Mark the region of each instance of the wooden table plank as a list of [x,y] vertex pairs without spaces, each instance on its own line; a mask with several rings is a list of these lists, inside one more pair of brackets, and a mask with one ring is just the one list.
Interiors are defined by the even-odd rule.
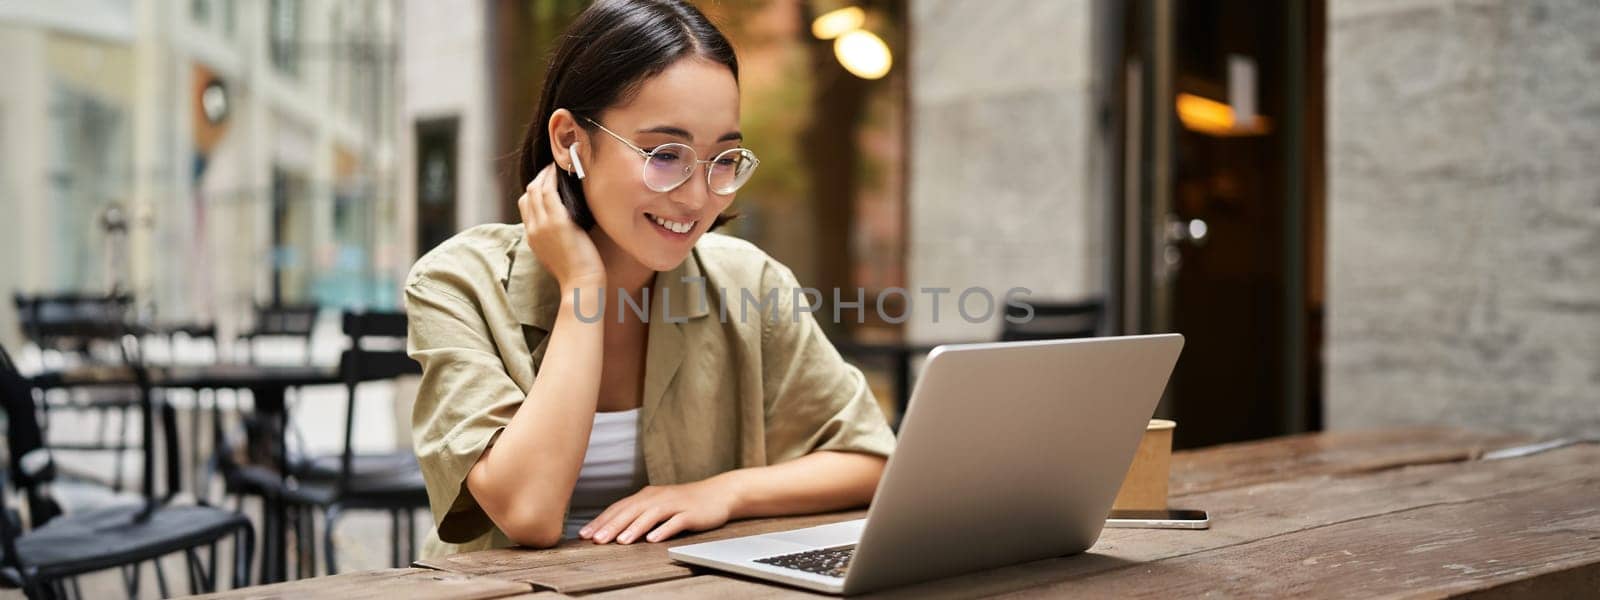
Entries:
[[[498,579],[419,568],[399,568],[349,573],[239,589],[204,596],[200,598],[243,600],[326,598],[333,599],[365,599],[380,600],[442,598],[461,600],[484,600],[510,597],[531,593],[532,587],[526,584]],[[561,598],[557,593],[538,598]]]
[[[890,590],[877,596],[915,598],[961,598],[986,596],[1072,582],[1106,572],[1132,580],[1144,579],[1139,570],[1159,561],[1191,556],[1203,558],[1230,547],[1281,539],[1304,532],[1433,507],[1453,506],[1484,498],[1558,490],[1600,478],[1600,446],[1580,446],[1519,459],[1463,463],[1439,463],[1346,476],[1326,475],[1190,495],[1184,503],[1212,512],[1213,528],[1201,531],[1107,529],[1090,553],[1044,560]],[[624,591],[667,595],[739,597],[773,594],[771,583],[721,576],[631,588]],[[1596,543],[1590,561],[1600,564],[1600,543]],[[1077,590],[1069,586],[1057,588],[1057,593]],[[1381,539],[1383,534],[1371,530],[1368,534]]]
[[1533,441],[1529,436],[1442,428],[1408,428],[1314,433],[1217,446],[1173,453],[1170,493],[1173,497],[1301,477],[1366,473],[1404,466],[1472,460],[1488,450]]
[[687,577],[693,575],[688,567],[671,561],[666,555],[667,547],[818,525],[864,517],[864,510],[816,515],[739,521],[715,530],[680,537],[665,543],[611,544],[599,545],[583,540],[567,540],[554,548],[543,550],[512,548],[490,550],[419,560],[415,565],[446,571],[485,576],[530,584],[538,588],[567,593],[585,593]]
[[1586,479],[1526,492],[1515,492],[1461,502],[1435,504],[1332,525],[1083,578],[1026,590],[1017,597],[1055,597],[1067,592],[1093,597],[1190,597],[1201,594],[1227,596],[1333,596],[1371,598],[1395,596],[1443,597],[1484,590],[1542,576],[1565,574],[1571,578],[1561,582],[1584,587],[1539,590],[1540,597],[1600,596],[1600,587],[1582,586],[1600,573],[1600,471],[1592,470]]
[[[657,583],[642,587],[627,588],[583,596],[584,600],[616,600],[641,597],[657,600],[718,600],[722,599],[779,600],[833,598],[837,597],[780,585],[766,583],[733,575],[711,574],[704,574]],[[865,596],[851,596],[851,598],[871,597],[870,593]]]

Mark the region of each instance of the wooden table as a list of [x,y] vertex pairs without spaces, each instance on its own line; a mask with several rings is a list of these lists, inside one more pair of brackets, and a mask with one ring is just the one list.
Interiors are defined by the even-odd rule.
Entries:
[[[1210,510],[1213,528],[1201,531],[1107,529],[1091,551],[895,589],[875,596],[896,597],[1188,597],[1193,595],[1363,597],[1600,597],[1600,445],[1578,445],[1516,459],[1477,460],[1485,450],[1531,441],[1517,436],[1436,429],[1312,434],[1177,453],[1173,460],[1172,505]],[[346,574],[228,592],[220,597],[326,597],[491,598],[504,597],[799,598],[816,594],[675,564],[666,557],[667,546],[857,518],[861,511],[825,515],[749,521],[665,543],[621,546],[569,541],[552,550],[502,549],[417,561],[416,568]]]

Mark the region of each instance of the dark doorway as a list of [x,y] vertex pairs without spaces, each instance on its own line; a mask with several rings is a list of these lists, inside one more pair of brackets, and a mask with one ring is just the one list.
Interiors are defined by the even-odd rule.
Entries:
[[273,166],[271,183],[271,250],[270,263],[272,268],[271,301],[274,306],[306,302],[311,278],[310,265],[312,221],[309,179],[301,172],[281,166]]
[[417,122],[416,130],[417,253],[419,257],[456,233],[457,181],[457,156],[458,118],[449,118]]
[[1274,3],[1239,0],[1144,0],[1126,12],[1124,58],[1125,155],[1120,234],[1125,255],[1118,284],[1123,294],[1122,330],[1132,333],[1171,331],[1185,334],[1187,344],[1159,413],[1179,422],[1175,444],[1185,448],[1320,429],[1321,216],[1322,106],[1321,38],[1323,5],[1320,0]]

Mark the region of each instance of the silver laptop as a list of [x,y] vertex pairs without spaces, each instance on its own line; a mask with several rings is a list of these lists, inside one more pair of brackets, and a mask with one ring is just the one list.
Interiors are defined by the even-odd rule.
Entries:
[[866,518],[817,527],[673,547],[667,553],[676,560],[829,593],[853,594],[1034,560],[1083,552],[1097,540],[1147,423],[1156,406],[1183,345],[1182,335],[1165,335],[940,346],[929,355],[902,424],[897,448],[888,462]]

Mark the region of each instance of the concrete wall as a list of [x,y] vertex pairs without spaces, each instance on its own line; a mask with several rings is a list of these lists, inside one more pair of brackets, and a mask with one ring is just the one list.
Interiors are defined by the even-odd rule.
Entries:
[[[1034,298],[1074,299],[1103,291],[1103,213],[1091,190],[1091,127],[1093,76],[1090,0],[969,2],[960,0],[919,0],[910,3],[911,159],[908,206],[908,287],[989,288],[997,297],[1015,285],[1032,289]],[[915,294],[907,334],[921,341],[990,340],[999,334],[1000,319],[971,324],[957,314],[954,294],[942,295],[935,324],[928,295]],[[981,299],[972,297],[967,307],[974,314],[983,309]]]
[[493,151],[493,121],[488,70],[488,8],[482,3],[442,3],[425,0],[406,0],[400,46],[403,57],[401,122],[397,124],[400,153],[397,187],[404,245],[408,261],[415,259],[416,162],[415,129],[418,120],[457,117],[457,230],[500,220],[500,202],[514,202],[515,196],[505,196],[498,190]]
[[47,114],[49,91],[45,59],[46,35],[38,30],[7,24],[0,27],[0,71],[6,73],[7,91],[0,95],[0,211],[12,216],[0,230],[0,275],[4,297],[0,299],[0,343],[9,349],[18,348],[22,340],[12,294],[19,287],[28,288],[40,286],[48,274],[41,267],[42,260],[35,258],[44,243],[42,228],[13,226],[22,223],[37,223],[48,206],[38,199],[46,197],[48,191],[46,179],[33,175],[46,171],[47,154],[29,149],[23,142],[46,137],[49,121],[41,116]]
[[1327,421],[1334,428],[1416,423],[1441,423],[1542,433],[1600,432],[1600,85],[1600,4],[1589,0],[1366,0],[1330,2],[1328,41],[1328,185],[1329,235]]

